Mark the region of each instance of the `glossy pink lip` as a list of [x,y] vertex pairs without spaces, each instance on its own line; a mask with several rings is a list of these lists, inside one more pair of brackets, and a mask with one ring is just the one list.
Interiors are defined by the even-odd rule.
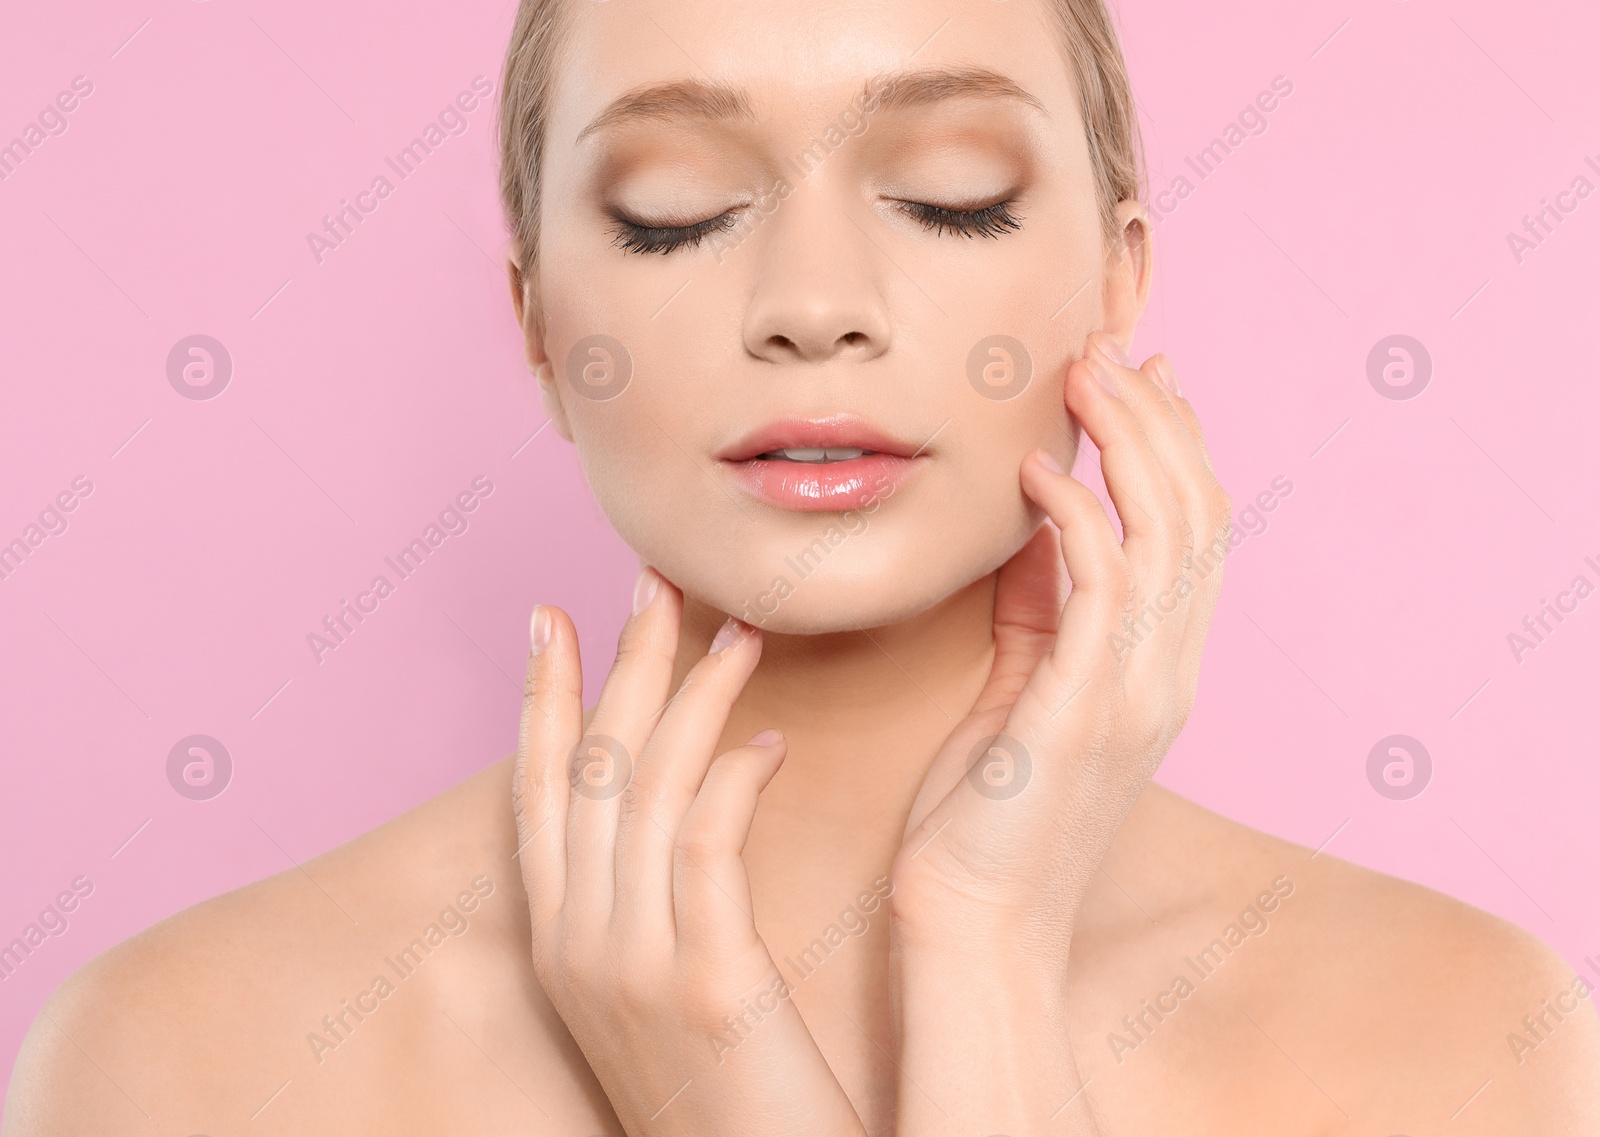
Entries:
[[[718,455],[720,463],[750,492],[773,506],[797,511],[840,511],[860,508],[892,495],[927,454],[918,446],[892,436],[853,416],[836,416],[825,419],[784,418],[761,428],[736,442]],[[859,448],[870,452],[858,458],[826,463],[810,463],[760,457],[774,450],[816,448]]]

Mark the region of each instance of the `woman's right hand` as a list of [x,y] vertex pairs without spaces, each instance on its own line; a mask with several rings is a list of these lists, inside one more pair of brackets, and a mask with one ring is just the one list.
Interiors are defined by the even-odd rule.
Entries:
[[731,619],[675,692],[670,689],[682,609],[681,592],[646,568],[590,727],[584,730],[581,673],[575,628],[564,612],[544,605],[535,609],[513,790],[522,876],[530,904],[533,961],[537,977],[589,1062],[630,1137],[751,1137],[864,1137],[862,1125],[805,1025],[752,919],[750,886],[741,856],[760,793],[779,768],[785,752],[782,737],[770,731],[712,760],[729,712],[761,655],[760,631]]

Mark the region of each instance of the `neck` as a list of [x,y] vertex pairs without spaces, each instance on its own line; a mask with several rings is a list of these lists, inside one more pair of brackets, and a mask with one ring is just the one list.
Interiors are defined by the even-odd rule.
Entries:
[[[856,849],[869,861],[893,856],[918,787],[939,746],[972,706],[988,674],[993,655],[992,629],[995,577],[993,573],[960,590],[928,610],[902,622],[873,629],[817,635],[764,634],[762,659],[731,713],[718,752],[740,745],[761,730],[775,727],[787,737],[787,754],[783,768],[763,795],[750,853],[758,855],[761,846],[803,842],[811,848]],[[693,600],[687,601],[675,675],[680,679],[703,653],[725,615]]]

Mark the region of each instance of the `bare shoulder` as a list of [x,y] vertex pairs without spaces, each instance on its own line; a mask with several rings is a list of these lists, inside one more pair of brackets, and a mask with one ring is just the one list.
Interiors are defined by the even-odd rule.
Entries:
[[1249,829],[1164,792],[1155,807],[1189,869],[1188,894],[1207,898],[1191,908],[1175,902],[1180,971],[1202,995],[1216,990],[1210,1025],[1217,1032],[1228,1019],[1274,1080],[1322,1111],[1327,1133],[1357,1132],[1491,1134],[1519,1131],[1572,1135],[1600,1133],[1600,1023],[1592,995],[1594,984],[1534,935],[1507,921],[1440,893]]
[[63,1133],[218,1132],[243,1128],[315,1132],[353,1106],[364,1075],[384,1067],[399,1073],[405,1054],[426,1055],[439,1045],[439,1000],[459,991],[463,1029],[484,1018],[474,983],[499,983],[506,1003],[537,1007],[543,999],[508,945],[526,942],[526,907],[516,869],[507,764],[501,762],[379,828],[310,862],[184,910],[102,954],[65,981],[38,1014],[17,1061],[7,1102],[5,1137]]

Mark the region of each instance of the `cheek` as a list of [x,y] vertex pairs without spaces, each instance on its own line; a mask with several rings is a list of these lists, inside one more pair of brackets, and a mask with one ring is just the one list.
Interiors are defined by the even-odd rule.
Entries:
[[[550,349],[562,402],[587,482],[607,518],[629,545],[682,586],[685,556],[713,555],[735,536],[728,521],[743,517],[709,477],[718,429],[724,421],[741,421],[727,382],[728,361],[712,359],[710,337],[690,329],[719,326],[699,305],[686,303],[675,321],[648,318],[662,304],[659,297],[631,295],[626,288],[594,289],[605,302],[580,306],[566,300],[560,311],[549,313]],[[602,335],[616,341],[593,350],[586,342]],[[611,332],[588,332],[588,328],[611,328]],[[633,307],[650,306],[640,316]]]
[[1004,402],[992,402],[976,396],[961,399],[949,428],[938,437],[943,442],[951,434],[944,460],[961,465],[965,475],[989,486],[1003,483],[1020,493],[1019,466],[1028,453],[1042,447],[1061,458],[1070,456],[1075,440],[1075,424],[1064,407],[1062,383],[1064,364],[1041,361],[1046,366],[1042,372],[1036,371],[1025,390]]
[[967,386],[955,402],[954,419],[938,439],[947,442],[947,450],[940,456],[939,499],[925,505],[927,523],[937,524],[942,514],[949,524],[971,534],[974,541],[983,540],[1001,546],[1032,531],[1043,515],[1021,490],[1020,465],[1034,449],[1046,449],[1070,469],[1077,453],[1078,428],[1065,410],[1062,386],[1066,362],[1052,355],[1034,359],[1035,371],[1026,388],[1012,398],[996,402],[982,397]]
[[619,398],[601,403],[568,398],[574,440],[586,480],[607,518],[629,544],[646,556],[659,547],[664,536],[676,534],[688,542],[703,523],[704,495],[715,490],[687,455],[699,441],[688,434],[693,424],[682,421],[680,400],[658,397],[663,392],[657,384],[639,380]]

